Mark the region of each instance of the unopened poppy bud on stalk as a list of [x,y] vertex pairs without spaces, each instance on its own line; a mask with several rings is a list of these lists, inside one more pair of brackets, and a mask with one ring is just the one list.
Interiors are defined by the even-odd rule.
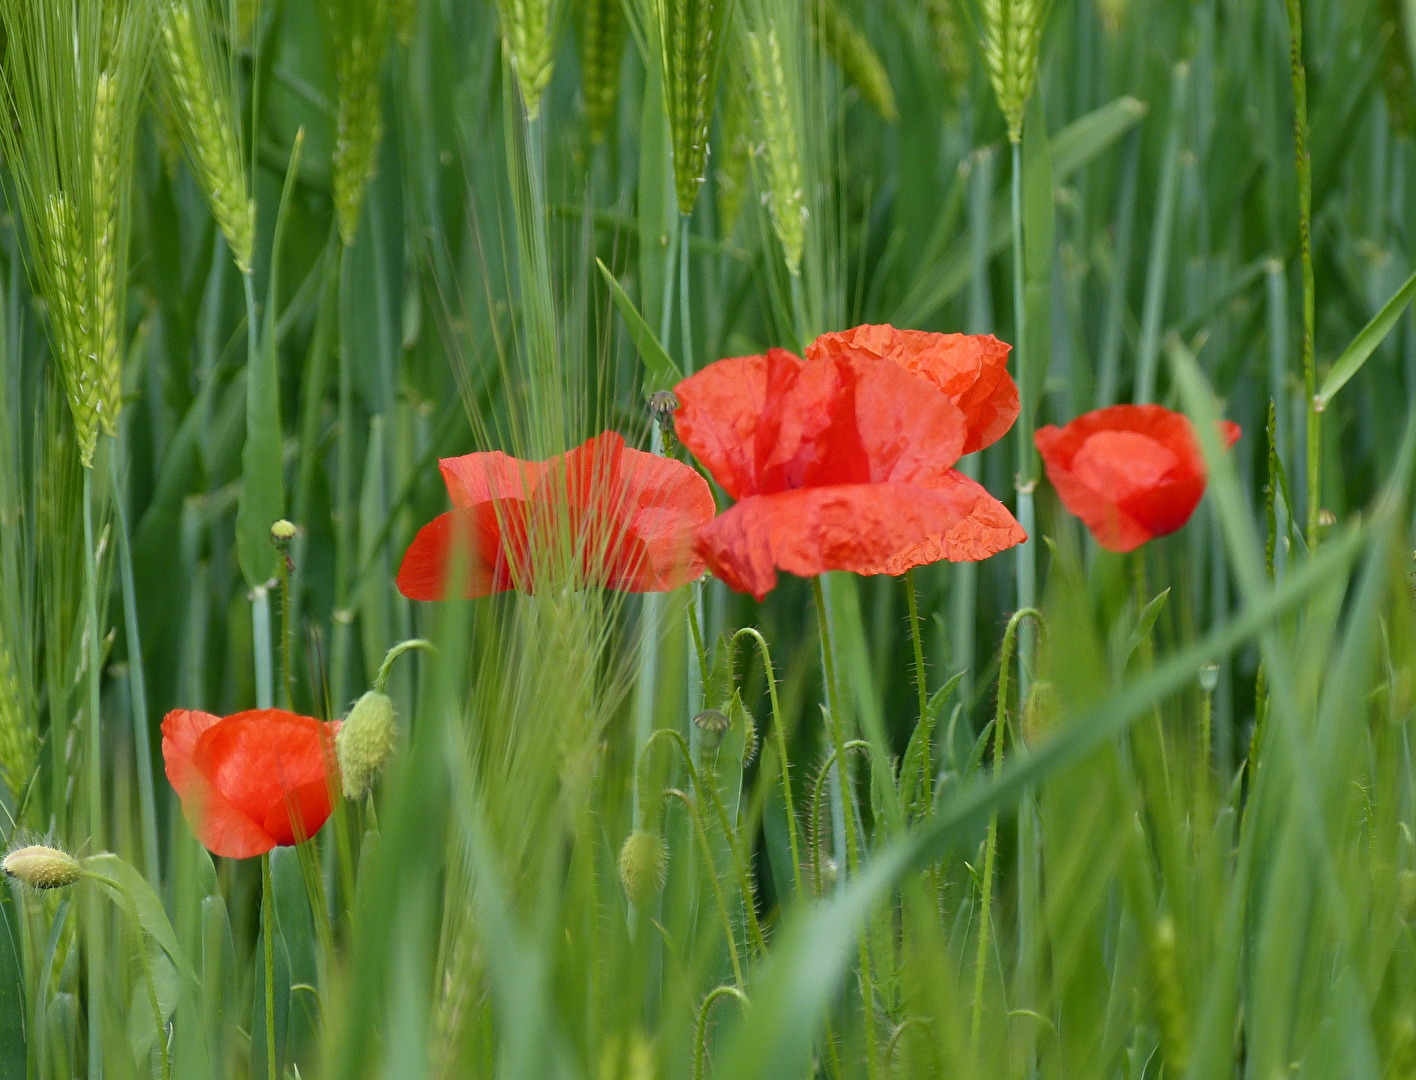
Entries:
[[648,405],[652,417],[657,424],[663,436],[666,452],[672,453],[676,445],[674,430],[674,415],[680,406],[679,398],[670,390],[660,390],[649,396]]
[[336,738],[336,746],[344,792],[348,798],[357,800],[367,793],[391,756],[395,741],[394,704],[388,696],[376,690],[369,690],[357,701],[346,718]]
[[0,864],[6,875],[31,888],[43,890],[63,888],[74,884],[83,874],[81,866],[73,857],[58,849],[42,845],[31,845],[11,851]]
[[640,829],[633,832],[626,840],[619,855],[618,866],[622,883],[627,897],[635,906],[644,906],[663,886],[666,879],[668,855],[664,842],[658,835]]
[[288,520],[280,519],[273,523],[270,532],[272,541],[278,546],[285,546],[296,536],[297,530],[295,525]]
[[722,742],[723,738],[730,726],[730,721],[727,715],[716,709],[707,709],[697,714],[693,719],[694,725],[699,729],[704,747],[710,749],[716,749]]

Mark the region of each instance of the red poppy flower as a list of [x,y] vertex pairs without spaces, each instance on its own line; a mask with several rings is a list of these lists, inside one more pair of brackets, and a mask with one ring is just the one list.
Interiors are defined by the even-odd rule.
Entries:
[[[1156,537],[1175,532],[1187,522],[1205,491],[1207,473],[1193,426],[1186,416],[1156,405],[1118,405],[1083,414],[1062,428],[1049,425],[1035,431],[1035,444],[1045,463],[1047,474],[1066,508],[1085,523],[1099,544],[1112,551],[1128,552]],[[1238,425],[1224,420],[1220,430],[1227,446],[1232,446],[1242,433]]]
[[413,600],[443,600],[455,544],[466,553],[464,597],[475,598],[515,588],[534,592],[538,567],[560,564],[555,555],[564,553],[586,583],[631,592],[670,591],[702,575],[704,563],[693,551],[693,532],[712,518],[716,508],[706,480],[684,463],[627,448],[619,434],[606,431],[577,448],[545,462],[522,461],[500,452],[475,453],[439,462],[454,509],[423,527],[405,554],[397,579],[398,590]]
[[1020,412],[1018,389],[1005,368],[1011,346],[990,335],[947,334],[912,330],[898,330],[888,325],[863,325],[844,331],[820,335],[805,351],[807,360],[862,357],[890,360],[934,383],[960,408],[966,417],[967,433],[962,453],[967,455],[993,443],[1011,427]]
[[972,417],[931,379],[907,371],[902,364],[857,352],[837,354],[823,346],[822,357],[807,362],[784,350],[719,361],[680,383],[675,391],[682,405],[675,415],[678,436],[738,503],[700,531],[697,546],[715,572],[733,588],[762,598],[775,584],[778,569],[805,577],[833,570],[892,575],[940,559],[973,562],[1020,542],[1026,537],[1010,513],[979,485],[951,468],[970,442],[992,426],[984,421],[975,432],[969,421],[982,418],[983,406]]
[[180,798],[186,818],[200,842],[215,855],[244,859],[315,835],[331,814],[329,767],[334,760],[334,738],[339,726],[277,709],[250,710],[224,718],[198,711],[173,710],[162,723],[162,747],[167,777]]

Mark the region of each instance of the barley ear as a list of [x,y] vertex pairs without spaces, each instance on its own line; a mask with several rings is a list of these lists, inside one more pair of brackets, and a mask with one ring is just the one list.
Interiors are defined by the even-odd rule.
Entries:
[[659,13],[660,49],[672,149],[676,197],[681,215],[691,213],[703,180],[708,152],[709,131],[730,4],[727,0],[661,0]]
[[539,115],[540,101],[551,77],[553,60],[553,0],[497,0],[500,27],[504,46],[521,94],[528,118],[534,120]]
[[726,238],[734,231],[747,192],[751,147],[752,101],[746,66],[740,61],[729,64],[725,73],[722,110],[719,120],[719,151],[715,156],[714,176],[720,235]]
[[90,321],[89,362],[99,387],[97,397],[98,418],[106,433],[116,435],[116,424],[121,402],[122,363],[120,341],[120,273],[118,261],[120,199],[114,162],[118,160],[120,132],[117,114],[117,87],[115,78],[105,71],[98,77],[92,132],[92,190],[94,221],[91,259],[89,265],[91,280],[90,298],[95,308]]
[[92,312],[88,303],[90,272],[73,202],[62,192],[55,192],[47,198],[41,222],[35,224],[39,242],[36,254],[48,306],[52,341],[72,415],[81,461],[85,467],[90,467],[99,432],[101,408],[100,397],[101,388],[87,359],[92,335]]
[[763,137],[762,147],[768,176],[767,197],[773,226],[780,243],[789,274],[799,277],[805,244],[805,224],[807,212],[802,184],[802,171],[794,107],[787,83],[780,43],[775,27],[769,25],[766,29],[746,33],[748,53],[752,68],[759,127]]
[[11,652],[0,634],[0,778],[6,782],[16,803],[34,768],[37,737],[29,718],[30,713],[22,699],[19,679]]
[[808,6],[811,28],[824,52],[834,60],[847,80],[889,124],[899,119],[895,96],[883,63],[865,35],[837,0],[813,0]]
[[623,47],[627,30],[621,0],[583,0],[580,6],[579,35],[583,93],[587,126],[593,143],[602,143],[614,115]]
[[216,51],[206,19],[204,3],[193,4],[188,0],[168,0],[163,4],[160,39],[169,113],[176,117],[196,176],[236,263],[243,273],[250,272],[255,230],[254,205],[249,194],[237,124],[234,93],[228,81],[218,77]]
[[928,0],[927,13],[935,43],[936,53],[954,104],[958,103],[966,93],[970,67],[970,53],[960,8],[961,0]]
[[1010,142],[1020,142],[1025,108],[1035,86],[1039,64],[1042,34],[1049,4],[1048,0],[981,0],[984,36],[984,55],[995,96],[1007,123]]
[[332,169],[333,194],[341,241],[348,248],[355,240],[367,186],[374,173],[377,149],[382,135],[382,121],[380,77],[394,19],[390,0],[325,0],[322,6],[331,43],[338,95]]

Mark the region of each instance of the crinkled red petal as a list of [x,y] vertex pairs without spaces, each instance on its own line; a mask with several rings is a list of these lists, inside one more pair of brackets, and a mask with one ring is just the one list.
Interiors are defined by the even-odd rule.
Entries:
[[991,444],[1008,431],[1019,414],[1018,390],[1006,368],[1010,346],[989,335],[945,334],[914,330],[898,330],[888,325],[862,325],[846,331],[824,334],[806,348],[807,360],[869,356],[889,360],[932,381],[959,407],[967,419],[967,437],[961,452],[967,455]]
[[794,490],[742,500],[699,532],[699,549],[715,572],[732,588],[762,598],[775,586],[778,570],[808,578],[834,569],[866,574],[898,574],[911,567],[943,558],[969,560],[984,558],[1025,539],[1012,515],[975,484],[960,476],[935,488],[912,484],[878,483]]
[[191,710],[175,710],[168,713],[162,724],[162,748],[166,775],[181,803],[184,816],[200,842],[214,854],[231,858],[246,858],[265,853],[275,846],[276,841],[263,828],[228,800],[193,763],[193,754],[202,734],[222,722],[218,716]]
[[[243,712],[226,718],[203,731],[192,750],[191,766],[223,800],[200,806],[198,837],[225,840],[227,831],[246,829],[239,819],[256,826],[273,844],[289,844],[314,835],[323,826],[331,810],[328,770],[337,726],[281,710],[268,709]],[[229,854],[210,845],[215,854]]]

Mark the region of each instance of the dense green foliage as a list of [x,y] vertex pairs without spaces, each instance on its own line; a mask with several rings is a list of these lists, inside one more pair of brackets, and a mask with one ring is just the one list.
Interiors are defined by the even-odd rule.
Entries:
[[[1416,4],[1403,0],[81,0],[2,0],[5,218],[0,223],[0,831],[5,850],[48,843],[80,860],[36,862],[63,887],[0,889],[0,1080],[151,1077],[824,1078],[1416,1078],[1416,614],[1411,589],[1416,320],[1412,313]],[[487,448],[543,459],[610,427],[643,448],[687,456],[655,426],[646,396],[710,362],[866,322],[993,334],[1010,341],[1025,410],[1014,432],[965,464],[1031,528],[1032,543],[982,563],[922,567],[904,578],[785,579],[761,606],[710,579],[660,597],[568,588],[441,604],[411,604],[392,584],[405,545],[447,503],[436,458]],[[163,775],[159,723],[173,707],[224,713],[275,703],[334,720],[361,698],[381,725],[395,707],[393,757],[313,840],[260,860],[213,859],[195,840]],[[1207,437],[1210,493],[1184,530],[1123,557],[1098,549],[1042,480],[1030,433],[1099,405],[1135,399],[1243,424],[1230,454]],[[297,526],[287,545],[269,540],[277,517]]]

